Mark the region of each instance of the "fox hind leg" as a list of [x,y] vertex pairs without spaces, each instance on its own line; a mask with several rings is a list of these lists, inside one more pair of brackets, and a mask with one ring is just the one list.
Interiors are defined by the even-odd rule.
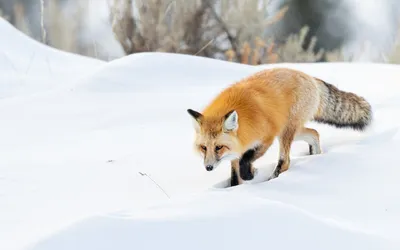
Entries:
[[321,154],[322,152],[320,144],[319,135],[319,133],[314,129],[303,127],[301,130],[300,128],[298,132],[296,135],[294,140],[299,141],[297,140],[301,140],[307,142],[309,145],[309,153],[310,155]]
[[322,152],[321,150],[318,132],[314,129],[303,127],[301,129],[297,129],[294,127],[287,127],[279,138],[280,150],[280,155],[278,163],[276,167],[273,175],[275,178],[279,176],[279,174],[283,172],[288,170],[290,163],[290,151],[293,141],[301,140],[306,141],[309,145],[309,151],[310,155],[319,154]]

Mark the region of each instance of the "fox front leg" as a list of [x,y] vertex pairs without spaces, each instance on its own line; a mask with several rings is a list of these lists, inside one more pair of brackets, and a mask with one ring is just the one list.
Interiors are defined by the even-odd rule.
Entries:
[[238,160],[235,160],[231,162],[231,176],[230,185],[231,187],[236,186],[240,184],[241,184],[240,178],[239,175],[239,164]]
[[254,177],[254,168],[252,165],[253,161],[255,160],[255,156],[258,149],[257,148],[251,149],[250,149],[245,152],[242,156],[239,162],[240,170],[240,178],[246,181],[252,180]]
[[253,179],[254,177],[254,168],[252,165],[254,161],[263,156],[272,143],[274,138],[270,138],[266,140],[261,144],[256,146],[244,152],[239,161],[240,177],[243,180],[248,181]]

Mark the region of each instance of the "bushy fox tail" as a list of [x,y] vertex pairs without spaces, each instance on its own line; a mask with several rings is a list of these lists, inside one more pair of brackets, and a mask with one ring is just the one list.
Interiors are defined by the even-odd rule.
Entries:
[[319,110],[314,117],[314,121],[331,125],[340,128],[348,127],[357,130],[363,130],[372,122],[372,109],[370,104],[362,97],[358,96],[353,93],[343,91],[334,86],[319,79],[316,79],[320,82],[321,96],[321,101]]

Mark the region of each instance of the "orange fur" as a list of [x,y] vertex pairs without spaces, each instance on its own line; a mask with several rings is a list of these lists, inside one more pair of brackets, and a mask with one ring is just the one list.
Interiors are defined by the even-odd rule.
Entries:
[[[204,157],[204,164],[209,172],[225,157],[231,159],[232,169],[237,172],[237,164],[239,159],[239,183],[253,178],[254,170],[251,165],[266,152],[275,138],[279,136],[280,150],[279,162],[274,173],[275,177],[289,168],[290,160],[289,154],[291,145],[294,140],[304,140],[310,144],[310,154],[316,154],[321,153],[318,131],[304,127],[305,123],[315,118],[322,117],[327,109],[327,99],[330,93],[326,88],[332,88],[322,81],[297,70],[285,68],[274,68],[260,71],[233,84],[224,90],[209,103],[201,113],[191,110],[187,110],[195,120],[196,135],[195,146]],[[353,101],[345,103],[349,105],[357,101],[365,106],[364,101],[352,94]],[[349,95],[334,89],[337,97]],[[330,119],[331,114],[324,116]],[[354,114],[354,120],[358,116]]]
[[[255,140],[262,139],[263,135],[277,135],[287,122],[289,110],[293,102],[293,89],[282,90],[279,86],[273,84],[273,79],[269,79],[270,71],[263,71],[240,82],[231,86],[223,91],[203,110],[202,114],[207,117],[206,121],[214,120],[219,122],[219,126],[221,126],[219,119],[231,110],[236,110],[239,115],[239,129],[237,133],[237,137],[244,148]],[[216,125],[205,123],[205,129],[209,130]]]

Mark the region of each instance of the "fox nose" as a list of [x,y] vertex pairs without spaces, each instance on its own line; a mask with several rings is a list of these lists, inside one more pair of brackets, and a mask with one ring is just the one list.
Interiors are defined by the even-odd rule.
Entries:
[[213,170],[213,166],[211,165],[207,165],[206,168],[207,171],[209,171]]

